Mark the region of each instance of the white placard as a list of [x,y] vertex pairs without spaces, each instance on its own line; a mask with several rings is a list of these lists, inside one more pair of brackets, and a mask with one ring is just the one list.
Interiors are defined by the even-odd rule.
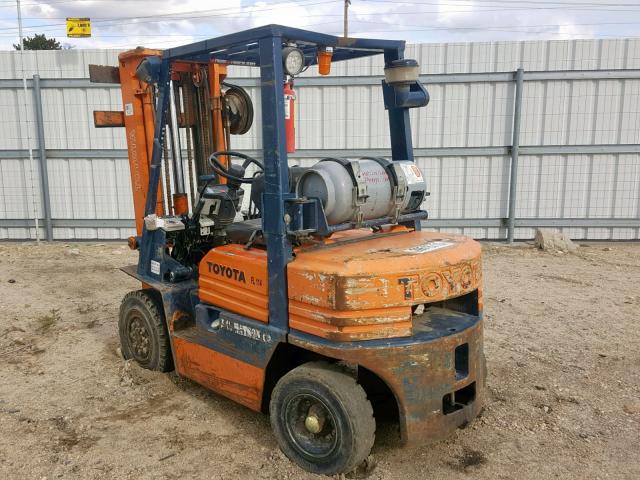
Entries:
[[160,275],[160,263],[157,261],[152,260],[150,263],[150,269],[151,273],[158,275]]
[[444,248],[455,244],[451,242],[441,241],[435,241],[427,243],[403,250],[407,253],[424,253]]
[[418,183],[423,181],[422,174],[416,165],[412,163],[405,162],[401,162],[400,165],[407,179],[407,182],[410,184]]

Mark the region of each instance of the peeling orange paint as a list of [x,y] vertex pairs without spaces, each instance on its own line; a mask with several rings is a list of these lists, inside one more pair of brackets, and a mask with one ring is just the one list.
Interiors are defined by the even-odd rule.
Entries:
[[[404,230],[373,233],[369,230],[356,230],[332,235],[331,241],[319,246],[304,246],[296,249],[296,258],[287,266],[290,327],[322,337],[345,341],[367,338],[387,338],[411,335],[411,307],[418,304],[438,302],[480,289],[481,283],[480,245],[474,241],[460,236],[418,231]],[[256,248],[247,250],[241,245],[232,244],[212,249],[200,263],[200,299],[204,301],[263,322],[268,322],[268,284],[266,251]],[[429,250],[432,244],[439,248]],[[422,253],[406,253],[414,250]]]

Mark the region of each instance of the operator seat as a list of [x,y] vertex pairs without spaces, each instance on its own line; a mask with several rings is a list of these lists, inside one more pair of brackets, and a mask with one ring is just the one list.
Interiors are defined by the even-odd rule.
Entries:
[[253,245],[260,246],[265,246],[266,244],[262,230],[262,218],[256,218],[232,223],[226,228],[227,238],[231,243],[246,244],[251,240]]

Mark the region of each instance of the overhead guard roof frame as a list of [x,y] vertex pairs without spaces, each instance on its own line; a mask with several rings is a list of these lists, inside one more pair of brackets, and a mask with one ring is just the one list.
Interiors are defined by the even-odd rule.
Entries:
[[[190,60],[207,60],[212,57],[222,60],[232,60],[259,64],[259,58],[258,41],[263,38],[274,37],[281,37],[283,41],[290,41],[303,43],[299,47],[303,49],[307,58],[307,64],[315,63],[315,56],[312,52],[316,45],[331,47],[335,49],[332,61],[340,61],[393,52],[404,52],[405,41],[392,40],[357,38],[346,38],[278,25],[267,25],[243,31],[164,50],[162,59],[169,60],[185,59]],[[310,48],[305,48],[304,43],[312,44]]]

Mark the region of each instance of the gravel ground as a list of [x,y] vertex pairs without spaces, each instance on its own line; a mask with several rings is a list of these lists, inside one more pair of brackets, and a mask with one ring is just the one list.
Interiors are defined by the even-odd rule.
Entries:
[[[122,296],[139,285],[117,269],[135,262],[135,254],[118,243],[28,244],[0,242],[0,479],[33,479],[270,478],[317,479],[289,462],[275,445],[267,417],[252,412],[175,375],[148,372],[117,357],[117,313]],[[484,244],[485,294],[485,344],[488,367],[489,401],[482,416],[444,442],[411,449],[395,445],[393,428],[382,429],[374,446],[371,479],[430,479],[640,478],[640,244],[583,243],[575,254],[543,253],[527,245]]]

